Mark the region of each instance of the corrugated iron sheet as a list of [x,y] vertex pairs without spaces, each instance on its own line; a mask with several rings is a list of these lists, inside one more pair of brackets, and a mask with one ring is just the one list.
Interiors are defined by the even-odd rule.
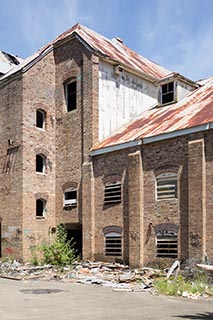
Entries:
[[116,133],[94,146],[93,150],[95,150],[124,143],[131,141],[177,131],[194,127],[213,122],[213,78],[210,78],[203,86],[188,94],[184,99],[177,103],[163,107],[156,108],[142,113],[139,117],[116,132]]
[[92,48],[98,54],[110,59],[118,63],[123,64],[129,67],[144,73],[156,79],[157,80],[171,73],[172,72],[147,59],[141,56],[129,48],[121,42],[117,41],[110,40],[99,34],[79,24],[77,24],[60,35],[54,40],[49,43],[43,47],[30,57],[26,59],[18,66],[14,68],[5,75],[2,79],[15,73],[26,66],[31,63],[44,53],[49,48],[70,36],[77,34],[80,38]]
[[159,79],[169,74],[172,71],[170,71],[147,59],[141,56],[119,41],[114,40],[110,40],[99,34],[79,24],[77,24],[59,36],[50,44],[56,43],[64,39],[74,33],[77,33],[89,46],[103,55],[122,64],[122,63],[136,70],[141,71],[148,75],[153,77]]

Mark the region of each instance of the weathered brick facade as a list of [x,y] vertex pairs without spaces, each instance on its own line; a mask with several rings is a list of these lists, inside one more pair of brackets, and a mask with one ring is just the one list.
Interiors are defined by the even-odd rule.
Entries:
[[[118,258],[134,266],[147,264],[157,259],[157,233],[177,230],[177,257],[182,260],[195,257],[203,259],[206,254],[213,260],[212,236],[213,214],[213,134],[212,129],[182,136],[113,150],[97,155],[91,155],[91,148],[98,143],[101,123],[99,118],[101,105],[100,80],[102,87],[109,80],[115,82],[116,90],[109,94],[109,102],[104,104],[104,113],[107,105],[111,113],[110,95],[119,90],[119,101],[126,99],[128,88],[122,88],[126,82],[130,86],[134,82],[134,91],[138,85],[140,91],[145,82],[145,93],[151,92],[151,100],[146,100],[149,104],[156,100],[157,87],[147,79],[139,81],[126,71],[125,81],[112,74],[108,80],[108,72],[101,81],[102,74],[99,66],[103,58],[76,36],[62,38],[51,47],[22,68],[0,80],[0,135],[1,139],[0,152],[1,156],[0,165],[0,198],[1,252],[2,256],[9,255],[17,259],[26,261],[30,259],[30,248],[44,240],[48,240],[57,224],[62,223],[66,224],[69,237],[73,237],[79,251],[84,259],[113,261]],[[167,170],[177,174],[177,196],[171,199],[156,200],[156,177]],[[110,204],[104,203],[106,185],[118,181],[118,187],[121,193],[121,200]],[[76,108],[67,113],[66,84],[76,80]],[[76,192],[76,204],[67,208],[64,204],[64,195],[67,190]],[[45,116],[44,127],[37,126],[36,114],[39,109]],[[107,254],[107,240],[117,246],[118,254]],[[42,156],[45,169],[37,170],[36,156]],[[39,200],[44,204],[42,215],[37,214]],[[104,59],[105,70],[113,70],[112,64],[108,69]],[[125,118],[125,108],[121,117]]]

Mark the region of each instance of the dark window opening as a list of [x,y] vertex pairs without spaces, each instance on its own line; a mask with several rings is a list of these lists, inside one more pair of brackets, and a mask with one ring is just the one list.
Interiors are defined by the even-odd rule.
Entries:
[[36,217],[44,217],[45,211],[46,202],[42,199],[37,199],[36,202]]
[[104,204],[120,203],[121,201],[121,182],[107,185],[105,185],[104,201]]
[[69,112],[76,109],[77,105],[76,88],[76,81],[74,81],[72,82],[67,84],[66,87],[66,100],[67,108],[67,112]]
[[44,129],[45,127],[45,112],[41,110],[37,110],[36,113],[36,127]]
[[69,207],[73,207],[73,208],[77,207],[77,190],[69,190],[68,192],[68,190],[64,192],[64,206],[65,208]]
[[105,256],[121,256],[122,254],[122,238],[120,234],[112,233],[110,233],[105,235]]
[[177,235],[171,235],[167,234],[169,235],[158,235],[157,238],[157,257],[168,258],[177,258],[178,256],[178,246]]
[[171,82],[163,85],[162,86],[161,103],[164,104],[170,103],[174,101],[174,82]]
[[45,157],[41,155],[36,155],[36,172],[44,173],[45,171]]

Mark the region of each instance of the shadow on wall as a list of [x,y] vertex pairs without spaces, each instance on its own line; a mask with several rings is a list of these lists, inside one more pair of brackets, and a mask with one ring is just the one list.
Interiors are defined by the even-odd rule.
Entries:
[[200,313],[192,315],[185,315],[175,316],[176,319],[176,317],[180,318],[185,319],[189,319],[193,320],[191,319],[202,320],[212,320],[213,318],[213,313],[209,312],[205,312],[207,313]]

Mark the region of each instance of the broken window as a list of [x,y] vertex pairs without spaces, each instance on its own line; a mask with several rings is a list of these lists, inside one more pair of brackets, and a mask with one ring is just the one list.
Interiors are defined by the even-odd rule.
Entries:
[[178,238],[176,233],[172,232],[169,232],[165,231],[167,232],[162,232],[157,234],[157,257],[162,258],[177,258],[178,256]]
[[46,113],[42,110],[36,110],[36,127],[40,128],[45,129],[45,123]]
[[45,216],[45,212],[46,202],[44,199],[37,199],[36,202],[36,218],[40,218]]
[[70,189],[65,190],[64,195],[64,206],[65,210],[67,208],[76,208],[77,206],[77,190],[75,189],[70,188]]
[[161,102],[162,106],[164,104],[170,103],[174,101],[174,82],[170,82],[170,83],[163,84],[161,88]]
[[104,198],[104,204],[108,204],[119,203],[121,202],[121,182],[116,182],[114,183],[107,184],[105,185]]
[[69,112],[75,110],[77,107],[77,102],[76,81],[73,81],[67,84],[66,85],[65,90],[66,98],[66,102],[67,112]]
[[38,154],[40,155],[36,155],[36,172],[39,173],[45,173],[46,161],[46,157],[44,155]]
[[117,233],[114,233],[113,232],[105,234],[105,256],[121,256],[122,254],[122,238],[121,234]]
[[166,173],[162,173],[156,176],[156,192],[157,200],[170,199],[177,198],[177,174],[173,172],[164,172]]

